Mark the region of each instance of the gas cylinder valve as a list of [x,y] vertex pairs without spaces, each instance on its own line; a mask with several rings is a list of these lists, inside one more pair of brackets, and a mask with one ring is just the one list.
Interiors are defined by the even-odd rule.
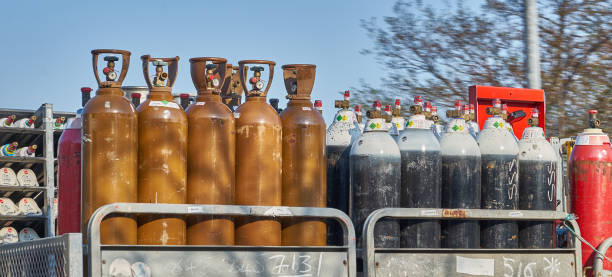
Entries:
[[[158,58],[152,57],[149,55],[143,55],[141,57],[143,73],[145,78],[145,81],[150,90],[154,89],[157,91],[165,90],[163,91],[171,91],[172,88],[176,79],[177,74],[179,57]],[[155,70],[154,74],[150,74],[150,65],[155,66]]]
[[264,88],[264,83],[261,79],[261,72],[264,71],[264,67],[260,66],[255,66],[250,69],[250,70],[254,72],[254,76],[253,77],[249,79],[249,81],[253,87],[253,90],[260,91]]
[[392,118],[392,114],[391,105],[386,105],[385,108],[385,112],[383,116],[383,117],[387,123],[391,122]]
[[226,99],[228,97],[231,77],[230,73],[232,72],[232,66],[228,64],[226,59],[217,57],[195,57],[190,59],[191,72],[192,80],[197,91],[198,95],[220,95],[222,99]]
[[366,116],[371,119],[378,118],[383,118],[383,116],[381,110],[381,102],[378,100],[374,101],[374,102],[372,107],[374,108],[373,110],[369,110],[366,112]]
[[163,67],[168,65],[168,63],[161,60],[156,60],[152,61],[152,63],[156,67],[156,71],[155,75],[153,79],[153,86],[160,87],[166,86],[165,85],[165,83],[168,77],[168,73],[164,72],[164,71]]
[[396,99],[395,101],[395,105],[393,109],[392,110],[392,116],[395,117],[401,117],[401,101],[400,99]]
[[414,99],[414,104],[410,106],[410,108],[409,109],[412,114],[419,114],[423,113],[423,106],[422,97],[420,96],[415,96]]
[[335,103],[335,108],[339,108],[344,109],[346,110],[350,108],[350,101],[349,103],[350,97],[350,92],[349,90],[345,90],[344,93],[344,100],[336,100]]
[[64,123],[66,122],[66,118],[62,116],[63,117],[60,117],[56,118],[56,119],[53,126],[55,128],[61,128]]
[[133,92],[135,93],[131,93],[131,97],[132,103],[134,106],[134,107],[138,107],[140,103],[141,99],[141,94],[139,93]]
[[14,124],[16,120],[16,115],[10,115],[4,118],[0,119],[0,123],[2,127],[12,127]]
[[589,121],[588,123],[590,128],[599,128],[600,126],[600,120],[598,119],[597,118],[598,111],[596,110],[589,110]]
[[463,105],[463,111],[462,109],[463,113],[462,111],[463,116],[466,121],[466,122],[470,122],[471,120],[469,105],[468,104],[464,104],[466,105]]
[[454,105],[454,108],[455,109],[446,111],[446,116],[449,118],[461,118],[467,121],[470,116],[465,114],[463,110],[462,112],[462,102],[461,100],[457,100]]
[[323,112],[322,104],[322,100],[315,100],[314,105],[315,110],[320,111],[318,112],[322,114]]
[[436,107],[436,111],[434,114],[433,109],[434,108],[431,103],[432,102],[425,102],[424,111],[425,118],[434,122],[436,122],[440,119],[439,118],[437,114],[437,109]]
[[439,117],[437,113],[437,106],[432,106],[431,109],[431,120],[435,123],[437,124],[439,120]]
[[[271,86],[274,75],[274,68],[276,64],[275,62],[266,60],[240,60],[239,63],[240,80],[241,80],[240,84],[243,89],[245,93],[247,98],[254,97],[266,97]],[[263,65],[267,65],[268,77],[266,81],[262,80],[262,73],[266,67]],[[251,77],[248,76],[248,70],[253,71],[253,76]],[[249,83],[251,85],[251,89],[248,88]],[[246,66],[248,65],[254,65],[252,66]]]
[[486,109],[486,113],[493,116],[502,114],[502,110],[501,100],[499,99],[494,99],[493,102],[493,107],[489,107]]
[[207,64],[206,67],[206,84],[208,88],[219,88],[220,82],[218,78],[216,78],[214,70],[215,69],[217,68],[217,64]]
[[539,122],[539,112],[537,108],[534,108],[532,111],[531,117],[528,120],[528,122],[529,126],[533,127],[537,127]]
[[508,117],[508,109],[506,104],[502,104],[501,112],[501,116],[503,120],[507,121]]
[[[129,51],[110,49],[96,49],[91,51],[93,57],[92,62],[93,70],[97,83],[100,88],[120,88],[127,73],[127,69],[129,68],[130,58],[131,53]],[[100,55],[103,55],[103,59],[106,63],[102,70],[99,70],[99,65],[98,63]],[[117,68],[116,62],[121,58],[121,67]],[[100,73],[104,74],[104,78],[100,77]]]
[[475,119],[475,108],[474,104],[469,104],[469,109],[470,121],[474,121]]
[[358,123],[361,124],[363,119],[361,118],[363,118],[361,110],[361,105],[355,105],[354,110],[354,114],[355,112],[356,118]]
[[103,60],[107,62],[107,66],[103,69],[103,72],[106,77],[106,81],[114,81],[117,77],[117,75],[115,71],[115,62],[118,61],[118,57],[114,56],[105,56]]

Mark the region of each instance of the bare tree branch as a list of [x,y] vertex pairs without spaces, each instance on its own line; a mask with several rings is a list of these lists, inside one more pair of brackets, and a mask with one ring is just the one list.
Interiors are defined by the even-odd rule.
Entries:
[[[419,1],[399,0],[394,5],[394,14],[383,19],[383,25],[378,25],[375,18],[362,21],[362,26],[375,42],[375,48],[367,49],[361,53],[376,56],[389,70],[388,76],[384,78],[385,88],[375,88],[362,84],[352,94],[360,101],[379,99],[393,101],[388,95],[399,95],[406,101],[416,94],[424,94],[430,99],[435,99],[439,105],[450,106],[457,99],[465,99],[469,85],[486,85],[522,87],[526,85],[523,60],[523,0],[484,0],[479,10],[466,9],[459,0],[454,1],[442,10],[437,10]],[[604,110],[599,114],[610,115],[612,68],[612,0],[539,0],[540,48],[543,87],[547,94],[547,128],[549,133],[561,136],[570,136],[583,128],[585,110],[594,106]],[[604,119],[604,128],[610,129],[612,123]]]

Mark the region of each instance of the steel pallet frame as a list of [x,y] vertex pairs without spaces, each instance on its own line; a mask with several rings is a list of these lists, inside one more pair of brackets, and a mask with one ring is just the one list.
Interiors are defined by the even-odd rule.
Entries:
[[[356,264],[355,231],[350,218],[339,210],[327,208],[263,206],[209,205],[169,204],[116,203],[103,206],[96,210],[90,218],[87,230],[87,250],[88,276],[108,276],[110,272],[129,272],[130,270],[142,273],[150,273],[154,276],[322,276],[356,276]],[[163,246],[141,245],[100,245],[100,223],[107,215],[118,214],[154,214],[230,216],[234,217],[245,216],[270,217],[279,219],[288,218],[304,218],[333,219],[339,222],[344,232],[344,246],[309,247],[295,246],[270,247],[262,246]]]
[[[575,237],[572,248],[536,249],[420,249],[408,248],[388,249],[374,248],[374,227],[381,218],[404,219],[475,220],[543,221],[552,221],[565,220],[567,216],[565,212],[549,211],[515,210],[454,209],[386,208],[374,211],[369,215],[364,224],[362,238],[364,247],[363,256],[363,265],[365,276],[466,276],[470,275],[487,276],[582,276],[580,241]],[[579,236],[580,232],[576,221],[570,219],[571,226]]]

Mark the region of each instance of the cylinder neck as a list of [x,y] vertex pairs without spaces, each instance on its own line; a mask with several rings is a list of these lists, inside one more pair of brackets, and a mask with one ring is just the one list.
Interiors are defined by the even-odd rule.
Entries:
[[96,91],[96,95],[110,95],[123,96],[124,94],[120,87],[101,87]]
[[288,101],[292,101],[296,100],[297,101],[301,100],[310,101],[311,99],[310,95],[287,95],[287,97],[286,98],[290,100]]
[[290,99],[288,103],[286,104],[289,106],[303,107],[306,106],[313,106],[312,101],[311,103],[310,98],[306,99],[305,98],[303,99]]
[[155,101],[159,101],[163,100],[172,101],[173,97],[171,93],[171,88],[165,87],[154,87],[150,89],[150,92],[148,96],[149,99]]
[[219,95],[211,94],[198,94],[197,98],[195,99],[199,102],[210,102],[212,101],[219,102],[221,101],[221,97]]
[[251,95],[253,96],[248,96],[246,100],[248,102],[266,102],[266,96],[259,96]]
[[197,92],[198,96],[201,95],[220,95],[220,92],[215,92],[214,90],[210,89],[201,89],[203,90],[198,90]]

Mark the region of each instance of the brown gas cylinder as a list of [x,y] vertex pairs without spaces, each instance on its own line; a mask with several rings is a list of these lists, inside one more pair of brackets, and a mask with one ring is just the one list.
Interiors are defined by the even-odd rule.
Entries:
[[[138,203],[155,203],[184,204],[186,200],[187,158],[187,119],[182,107],[174,101],[171,92],[176,77],[179,57],[169,58],[153,58],[145,54],[142,58],[145,79],[150,91],[147,99],[138,106],[138,124],[139,130],[138,151]],[[139,215],[138,220],[138,244],[147,245],[184,245],[186,238],[186,224],[184,218],[179,215]],[[155,66],[155,74],[152,81],[149,76],[149,62]],[[164,66],[168,66],[168,73],[164,72]]]
[[[94,73],[99,86],[97,93],[83,108],[82,118],[83,122],[82,135],[82,231],[86,232],[89,219],[92,213],[102,205],[118,202],[137,202],[138,131],[136,111],[132,104],[123,95],[121,85],[128,70],[131,52],[120,50],[97,49],[92,51]],[[101,222],[101,244],[137,244],[137,226],[135,217],[121,215],[109,216]],[[101,81],[98,72],[98,58],[100,54],[116,54],[121,55],[121,71],[118,77],[114,63],[119,60],[117,56],[107,55],[103,59],[108,63],[102,72],[106,76],[105,81]]]
[[[234,115],[236,119],[236,171],[235,204],[243,205],[281,206],[282,171],[282,127],[280,118],[276,112],[265,100],[272,81],[275,63],[271,61],[259,60],[244,60],[239,62],[240,69],[241,83],[247,99],[245,103],[239,106]],[[235,241],[237,245],[279,246],[281,242],[281,225],[278,220],[271,218],[243,218],[236,219]],[[267,64],[269,72],[268,82],[264,89],[264,82],[261,78],[265,67],[259,66],[254,66],[249,69],[255,73],[248,81],[252,87],[251,91],[247,89],[247,64]]]
[[[232,72],[232,67],[226,68],[226,59],[205,57],[190,59],[192,80],[198,92],[197,100],[186,111],[189,124],[188,137],[188,161],[187,204],[214,204],[229,205],[234,204],[235,164],[235,124],[233,115],[229,108],[221,102],[220,93],[225,81],[227,82],[226,74]],[[187,220],[187,245],[234,245],[234,224],[231,217],[209,216],[189,216]]]
[[[282,66],[287,94],[289,101],[286,108],[280,115],[282,123],[282,205],[287,206],[312,207],[326,207],[326,125],[321,113],[313,107],[310,96],[314,83],[316,65],[296,64]],[[323,220],[300,219],[288,219],[283,221],[282,240],[282,246],[326,246],[326,224]]]

